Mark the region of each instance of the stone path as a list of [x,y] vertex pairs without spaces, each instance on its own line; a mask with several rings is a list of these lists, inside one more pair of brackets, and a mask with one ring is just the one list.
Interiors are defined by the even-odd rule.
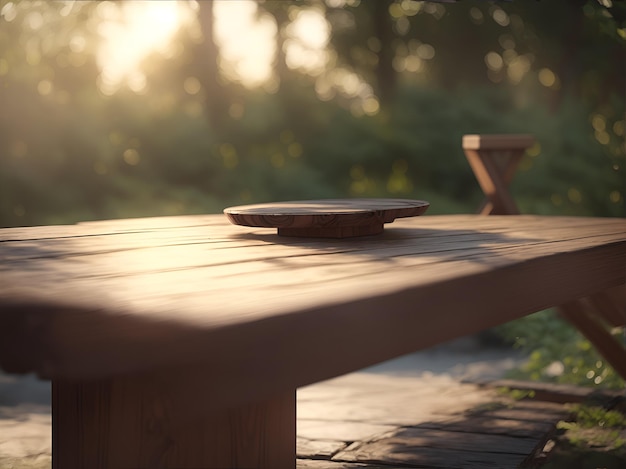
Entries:
[[492,388],[464,382],[448,374],[413,376],[378,374],[366,370],[302,389],[298,396],[298,468],[370,468],[421,467],[449,469],[456,468],[517,468],[537,450],[541,450],[546,437],[558,421],[566,417],[568,412],[564,405],[538,401],[516,401]]
[[[556,422],[566,415],[562,405],[528,401],[516,402],[501,396],[494,390],[471,382],[496,379],[522,359],[510,350],[480,348],[473,339],[466,339],[303,388],[298,391],[297,464],[298,469],[331,469],[423,467],[440,468],[497,468],[516,467],[533,452]],[[0,469],[49,468],[51,447],[49,386],[31,377],[0,376]]]

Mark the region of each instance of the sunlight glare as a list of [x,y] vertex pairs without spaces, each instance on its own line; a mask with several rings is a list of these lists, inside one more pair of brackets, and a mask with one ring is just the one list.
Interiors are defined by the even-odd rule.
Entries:
[[286,58],[288,66],[293,69],[301,69],[313,75],[318,75],[323,72],[328,62],[327,44],[330,36],[330,27],[322,12],[316,9],[302,9],[298,14],[294,21],[288,26],[287,31],[290,37],[286,42]]
[[277,32],[275,22],[265,14],[257,19],[257,7],[256,2],[249,0],[239,1],[218,1],[214,5],[216,41],[220,47],[221,68],[226,77],[233,80],[239,81],[248,86],[257,86],[269,80],[272,75],[272,64],[275,53],[275,37]]
[[[129,0],[122,3],[106,1],[99,4],[97,10],[101,23],[98,29],[101,40],[96,59],[101,72],[99,79],[99,90],[106,95],[112,95],[123,86],[127,86],[136,93],[146,93],[148,81],[140,65],[152,53],[158,53],[165,58],[171,58],[182,47],[174,38],[179,29],[196,21],[197,9],[193,9],[193,3],[185,4],[172,0],[154,1]],[[259,15],[257,4],[254,0],[218,0],[214,2],[215,40],[219,50],[220,71],[227,80],[237,81],[248,87],[267,86],[273,79],[273,69],[276,52],[277,25],[271,15],[266,13]],[[321,11],[314,8],[301,8],[287,29],[288,37],[285,43],[287,66],[314,75],[322,75],[329,62],[328,44],[330,33],[330,27]]]
[[119,4],[104,2],[98,7],[107,6],[99,9],[103,13],[103,21],[98,30],[102,39],[96,59],[101,72],[100,89],[104,94],[112,94],[123,84],[127,84],[135,91],[139,92],[145,89],[147,79],[141,70],[141,63],[151,52],[167,49],[177,31],[189,18],[185,15],[178,2],[172,1],[145,2],[132,0]]

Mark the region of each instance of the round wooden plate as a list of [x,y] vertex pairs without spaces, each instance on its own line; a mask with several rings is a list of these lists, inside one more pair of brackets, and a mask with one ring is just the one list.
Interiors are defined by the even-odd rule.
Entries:
[[278,228],[278,235],[288,236],[340,238],[378,234],[382,232],[384,224],[393,222],[397,218],[418,216],[424,213],[430,205],[427,201],[402,199],[329,199],[327,200],[311,200],[237,206],[224,209],[224,213],[233,224],[254,227]]

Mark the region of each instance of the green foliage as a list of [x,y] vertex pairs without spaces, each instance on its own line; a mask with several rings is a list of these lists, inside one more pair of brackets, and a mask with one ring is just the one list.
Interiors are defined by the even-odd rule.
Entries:
[[544,469],[558,469],[562,468],[581,469],[603,468],[608,469],[620,469],[626,466],[626,416],[619,411],[607,409],[599,406],[586,404],[575,404],[570,406],[572,413],[568,420],[557,422],[557,431],[545,445],[542,456],[540,466],[531,461],[523,467],[540,467]]
[[600,387],[619,390],[624,388],[625,383],[592,346],[589,341],[582,337],[577,330],[560,318],[551,310],[546,310],[527,317],[498,327],[497,332],[529,354],[529,359],[523,367],[511,373],[511,377],[521,379]]
[[537,393],[533,390],[517,389],[513,389],[506,387],[500,387],[495,391],[500,395],[507,397],[516,401],[527,399],[533,399]]
[[[191,32],[181,31],[178,38],[183,53],[167,62],[156,55],[146,62],[148,93],[136,93],[125,87],[111,96],[102,94],[96,85],[101,77],[95,58],[100,7],[90,3],[1,2],[4,18],[0,18],[0,100],[3,104],[0,122],[0,226],[72,222],[84,219],[219,211],[226,205],[270,200],[346,196],[407,197],[431,200],[431,213],[473,212],[483,197],[460,147],[463,133],[533,133],[539,142],[524,159],[511,189],[524,213],[612,216],[624,215],[623,168],[624,103],[619,94],[623,67],[605,67],[593,49],[618,50],[620,23],[611,19],[598,4],[587,4],[584,9],[530,4],[434,4],[388,0],[376,6],[350,1],[342,8],[328,6],[324,12],[332,29],[329,46],[337,55],[337,63],[374,88],[393,87],[380,111],[363,115],[358,98],[335,90],[334,99],[318,99],[318,79],[277,64],[281,87],[277,94],[246,88],[237,83],[211,84],[203,78],[203,46]],[[592,72],[581,74],[573,87],[565,86],[571,61],[553,60],[570,46],[561,39],[568,31],[583,40],[579,57]],[[316,2],[268,3],[260,5],[280,26],[282,45],[288,40],[286,23],[302,9],[321,6]],[[375,59],[381,51],[393,52],[395,78],[389,79],[390,70],[378,70]],[[506,59],[500,71],[487,70],[484,57],[491,51]],[[462,55],[451,35],[441,34],[442,27],[470,40]],[[418,74],[398,65],[410,57],[419,58],[423,70]],[[196,95],[184,92],[184,81],[199,76],[200,90]],[[530,67],[524,76],[511,79],[516,57]],[[551,87],[538,81],[539,74],[553,68],[557,81]],[[229,110],[215,113],[216,93]],[[585,29],[569,30],[569,19],[579,21]],[[372,17],[374,11],[392,18],[381,23]],[[44,20],[39,29],[31,27],[39,13]],[[604,78],[606,87],[596,86]]]
[[563,431],[563,437],[571,447],[578,449],[601,448],[604,452],[613,453],[616,457],[621,456],[622,461],[626,456],[626,416],[620,412],[606,409],[600,407],[581,404],[572,405],[572,418],[568,421],[559,421],[556,428]]
[[602,407],[579,404],[571,404],[571,410],[573,414],[573,419],[580,428],[592,428],[597,426],[607,428],[619,428],[626,427],[626,416],[620,412],[615,410],[608,410]]

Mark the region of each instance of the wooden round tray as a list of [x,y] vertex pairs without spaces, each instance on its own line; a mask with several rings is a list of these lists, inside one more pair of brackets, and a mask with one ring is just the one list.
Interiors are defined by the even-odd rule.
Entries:
[[402,199],[329,199],[327,200],[309,200],[238,206],[224,209],[224,213],[233,224],[254,227],[278,228],[278,235],[287,236],[341,238],[378,234],[382,232],[384,224],[393,222],[396,218],[417,216],[423,214],[430,205],[427,201]]

